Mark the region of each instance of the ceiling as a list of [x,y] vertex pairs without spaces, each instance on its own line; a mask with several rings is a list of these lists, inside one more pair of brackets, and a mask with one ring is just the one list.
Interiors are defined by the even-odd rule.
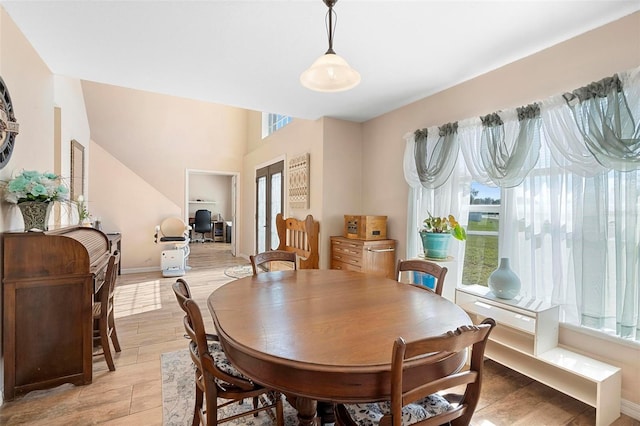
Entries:
[[558,1],[458,1],[454,0],[408,1],[390,0],[384,1],[340,0],[334,8],[338,16],[334,44],[334,50],[362,74],[362,83],[350,91],[338,93],[316,93],[302,87],[299,82],[300,73],[328,48],[324,18],[327,8],[321,0],[257,1],[98,1],[92,0],[0,1],[3,6],[53,73],[91,81],[309,119],[327,116],[356,121],[364,121],[425,97],[622,17],[640,9],[640,0]]

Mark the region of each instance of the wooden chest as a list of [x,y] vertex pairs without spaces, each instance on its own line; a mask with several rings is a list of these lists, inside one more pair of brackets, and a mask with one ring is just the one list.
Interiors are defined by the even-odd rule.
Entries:
[[387,216],[346,215],[345,215],[344,216],[344,231],[343,236],[350,239],[373,240],[385,240],[386,238]]
[[337,269],[369,273],[395,279],[395,261],[396,241],[387,239],[383,240],[374,240],[372,241],[351,239],[339,236],[331,236],[331,269]]

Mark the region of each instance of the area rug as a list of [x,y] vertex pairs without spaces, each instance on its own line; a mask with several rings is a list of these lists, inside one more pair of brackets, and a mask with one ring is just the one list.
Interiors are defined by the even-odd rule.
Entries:
[[225,275],[232,278],[242,278],[253,275],[252,265],[239,265],[226,268],[224,272]]
[[[163,415],[163,426],[182,426],[191,424],[193,416],[195,389],[194,379],[195,369],[191,360],[188,350],[184,349],[176,352],[164,353],[161,356]],[[274,424],[267,412],[260,412],[256,418],[251,415],[225,423],[225,425],[236,425],[265,426]],[[219,411],[219,416],[223,417],[251,409],[252,405],[251,399],[247,399],[243,404],[231,404]],[[285,401],[284,404],[285,426],[293,426],[298,424],[296,410]]]

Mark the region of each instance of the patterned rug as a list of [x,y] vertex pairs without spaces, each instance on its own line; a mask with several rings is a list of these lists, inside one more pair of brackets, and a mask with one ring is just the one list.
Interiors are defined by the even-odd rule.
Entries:
[[237,278],[242,278],[253,275],[252,265],[239,265],[230,267],[225,269],[224,274],[229,277],[239,279]]
[[[190,425],[193,417],[195,387],[194,382],[195,367],[194,367],[187,349],[161,354],[163,414],[163,426],[179,426]],[[266,412],[260,412],[257,417],[249,416],[225,423],[225,425],[236,425],[265,426],[275,424]],[[222,417],[241,412],[251,408],[251,400],[247,399],[244,404],[231,404],[220,411]],[[296,410],[284,401],[285,426],[293,426],[298,424]]]

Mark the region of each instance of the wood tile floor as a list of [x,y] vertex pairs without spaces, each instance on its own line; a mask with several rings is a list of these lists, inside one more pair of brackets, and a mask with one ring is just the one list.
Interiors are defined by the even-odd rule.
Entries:
[[[162,423],[160,354],[185,348],[187,343],[183,337],[182,312],[178,307],[171,289],[174,278],[162,278],[158,272],[123,275],[118,278],[116,298],[116,324],[123,352],[115,355],[116,372],[109,372],[101,356],[94,359],[93,383],[86,386],[63,385],[53,390],[33,392],[11,402],[5,402],[0,408],[0,425],[17,425],[158,425]],[[487,361],[481,400],[472,422],[476,426],[527,425],[594,425],[595,409],[491,361]],[[189,262],[192,268],[184,278],[189,282],[195,300],[206,312],[206,298],[214,289],[231,280],[223,272],[228,266],[249,263],[244,259],[231,256],[229,245],[220,243],[193,244]],[[640,426],[640,422],[623,415],[614,426]],[[209,331],[213,326],[209,315],[204,315]]]

